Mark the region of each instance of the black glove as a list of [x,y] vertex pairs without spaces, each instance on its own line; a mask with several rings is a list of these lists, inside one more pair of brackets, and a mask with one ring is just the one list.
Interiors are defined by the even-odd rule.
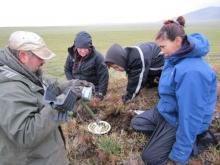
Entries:
[[78,97],[76,95],[73,91],[69,89],[70,90],[68,90],[62,94],[56,97],[56,101],[54,103],[53,101],[52,107],[54,107],[54,109],[66,111],[72,111],[74,107],[74,105]]
[[122,100],[124,104],[128,102],[130,99],[131,101],[132,96],[132,94],[131,96],[128,92],[127,94],[122,96]]
[[56,89],[55,91],[53,86],[48,86],[46,90],[44,96],[44,101],[49,104],[55,109],[61,111],[72,111],[75,103],[78,98],[78,96],[70,89],[65,90],[63,93],[57,96]]
[[218,146],[218,141],[214,134],[209,130],[206,131],[201,134],[197,135],[196,141],[195,142],[193,146],[192,156],[193,154],[193,156],[197,156],[198,154],[204,152],[202,151],[207,151],[211,145],[214,146],[218,147],[217,144]]
[[55,100],[56,96],[60,95],[62,93],[59,89],[55,84],[50,84],[46,89],[44,95],[44,99],[49,100]]

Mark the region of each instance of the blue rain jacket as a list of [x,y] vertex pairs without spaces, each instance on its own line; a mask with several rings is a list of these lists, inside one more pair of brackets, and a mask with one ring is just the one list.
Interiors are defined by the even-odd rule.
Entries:
[[211,122],[217,99],[217,81],[216,74],[203,58],[209,51],[209,44],[207,39],[201,34],[196,33],[186,37],[184,45],[174,54],[166,58],[164,67],[159,84],[159,91],[160,99],[157,106],[158,110],[168,123],[177,128],[176,136],[176,140],[169,155],[169,159],[179,163],[186,164],[191,154],[193,145],[196,139],[197,135],[207,130]]

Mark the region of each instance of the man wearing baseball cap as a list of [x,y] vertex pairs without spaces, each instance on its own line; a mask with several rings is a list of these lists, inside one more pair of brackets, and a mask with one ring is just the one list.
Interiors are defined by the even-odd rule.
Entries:
[[52,51],[48,49],[45,43],[41,37],[35,33],[31,32],[21,31],[17,31],[13,33],[12,33],[9,39],[8,43],[8,47],[11,49],[25,51],[30,51],[34,53],[35,55],[44,60],[47,60],[53,58],[55,55]]
[[42,38],[38,35],[32,32],[22,31],[16,31],[10,35],[7,46],[4,48],[0,49],[0,121],[0,165],[16,165],[20,164],[25,165],[65,165],[69,164],[65,151],[64,140],[60,126],[60,124],[67,120],[60,120],[59,115],[65,116],[67,107],[69,109],[73,109],[74,104],[66,104],[66,101],[75,103],[76,97],[80,97],[81,91],[65,98],[65,102],[61,105],[57,106],[55,101],[52,105],[45,103],[45,93],[44,89],[48,89],[48,86],[52,86],[57,96],[62,95],[69,86],[73,92],[76,92],[75,87],[80,90],[79,86],[88,85],[85,81],[81,82],[77,81],[66,81],[61,83],[57,81],[52,82],[51,80],[42,78],[41,68],[46,60],[52,59],[55,55],[51,50],[49,50]]

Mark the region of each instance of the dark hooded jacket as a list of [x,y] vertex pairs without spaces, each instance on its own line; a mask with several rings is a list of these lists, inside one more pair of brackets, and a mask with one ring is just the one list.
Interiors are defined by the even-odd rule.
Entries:
[[[66,77],[68,80],[75,79],[85,80],[94,84],[96,89],[96,95],[102,98],[105,94],[106,95],[108,84],[109,75],[107,67],[105,63],[104,64],[104,59],[102,55],[95,48],[92,44],[92,40],[90,35],[86,32],[79,32],[76,37],[74,41],[74,44],[69,48],[68,49],[68,56],[66,60],[65,66],[64,68]],[[90,54],[84,57],[81,57],[78,53],[76,49],[77,48],[89,48],[90,50]]]
[[161,50],[157,44],[152,42],[148,42],[136,46],[123,48],[120,45],[116,44],[112,45],[107,52],[105,60],[106,63],[109,63],[116,64],[124,68],[128,77],[127,91],[126,95],[123,96],[123,101],[126,101],[134,98],[144,86],[149,86],[153,85],[153,82],[156,76],[160,77],[160,76],[164,62],[164,58],[162,52],[161,54]]

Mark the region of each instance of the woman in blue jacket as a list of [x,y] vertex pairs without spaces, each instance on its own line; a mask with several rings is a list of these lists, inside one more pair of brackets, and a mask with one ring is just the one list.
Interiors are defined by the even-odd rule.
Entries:
[[198,137],[206,134],[212,118],[217,98],[217,84],[216,75],[214,72],[204,59],[203,57],[209,53],[209,44],[207,39],[201,34],[196,33],[190,35],[186,35],[184,29],[185,21],[183,17],[179,17],[176,21],[171,20],[165,21],[162,27],[156,37],[156,41],[165,55],[165,63],[159,83],[159,91],[160,99],[156,107],[135,117],[132,121],[133,128],[144,133],[153,133],[149,142],[144,149],[142,156],[142,160],[149,165],[164,165],[169,160],[177,164],[186,164],[192,152],[194,146]]

